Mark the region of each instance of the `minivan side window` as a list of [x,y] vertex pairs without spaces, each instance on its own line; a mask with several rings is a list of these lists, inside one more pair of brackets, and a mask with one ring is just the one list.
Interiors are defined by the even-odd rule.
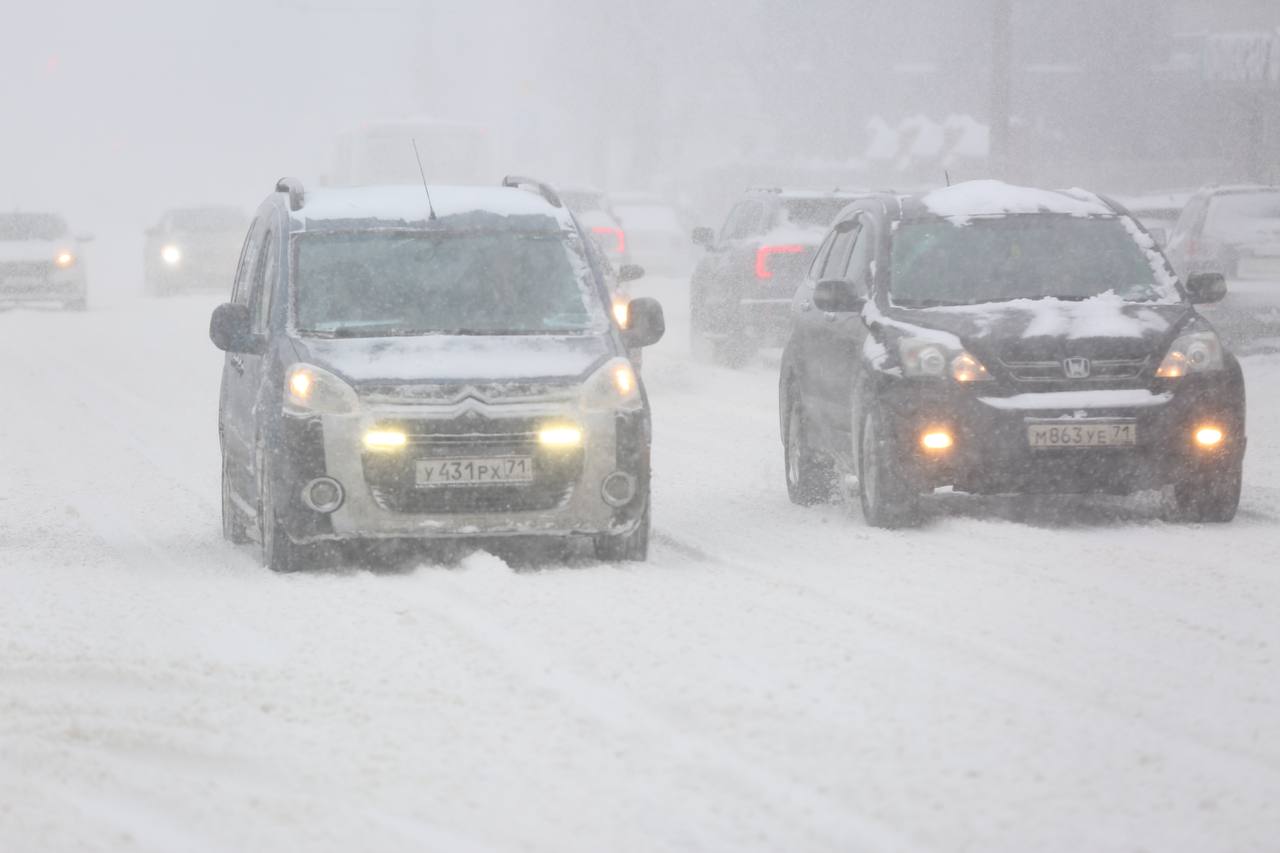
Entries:
[[846,272],[851,251],[861,227],[860,223],[851,229],[837,234],[823,269],[822,279],[846,279]]
[[232,290],[231,301],[236,304],[248,306],[251,286],[251,278],[258,252],[259,239],[264,227],[261,219],[255,219],[248,229],[242,249]]
[[266,331],[278,264],[278,254],[277,249],[278,235],[273,228],[266,233],[253,279],[251,302],[252,330],[257,334],[262,334]]
[[754,235],[760,228],[763,215],[763,207],[759,202],[747,201],[741,203],[734,208],[726,222],[721,235],[721,241],[728,240],[742,239]]
[[861,227],[856,231],[856,241],[853,246],[843,278],[853,283],[858,294],[865,297],[870,293],[871,277],[870,265],[874,255],[875,233],[868,220],[864,219]]

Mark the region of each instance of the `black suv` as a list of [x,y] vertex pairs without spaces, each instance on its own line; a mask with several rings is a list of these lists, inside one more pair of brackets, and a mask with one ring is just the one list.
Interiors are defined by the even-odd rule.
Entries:
[[898,526],[918,521],[918,497],[942,485],[968,492],[1124,493],[1168,486],[1179,517],[1204,521],[1229,521],[1238,507],[1245,443],[1245,393],[1240,366],[1192,303],[1217,301],[1226,293],[1222,276],[1208,273],[1179,281],[1150,236],[1117,204],[1080,190],[1055,192],[982,181],[962,184],[917,197],[879,196],[856,202],[841,213],[794,297],[795,327],[782,361],[779,400],[788,492],[797,504],[819,503],[856,476],[865,518],[875,526]]
[[644,560],[649,535],[650,415],[644,387],[627,356],[628,350],[656,342],[664,331],[661,307],[651,299],[633,300],[625,332],[612,318],[604,273],[584,233],[550,186],[510,177],[499,187],[406,187],[305,190],[288,178],[261,204],[243,247],[231,301],[215,309],[209,334],[226,354],[219,411],[224,535],[233,542],[260,541],[267,566],[284,571],[308,566],[321,543],[398,539],[590,538],[600,559]]
[[707,250],[695,268],[690,284],[691,343],[695,353],[705,352],[716,362],[739,366],[762,346],[782,346],[788,329],[791,294],[795,291],[836,214],[844,207],[866,193],[837,191],[824,192],[772,189],[751,189],[731,209],[718,235],[709,227],[694,229],[693,241]]

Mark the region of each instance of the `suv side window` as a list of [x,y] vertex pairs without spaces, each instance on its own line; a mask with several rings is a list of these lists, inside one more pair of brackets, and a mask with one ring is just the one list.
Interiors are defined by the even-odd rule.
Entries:
[[763,216],[763,205],[755,201],[745,201],[738,204],[731,213],[724,226],[721,236],[721,241],[742,239],[753,235],[760,230]]
[[265,235],[259,258],[254,275],[250,302],[252,327],[255,334],[264,334],[267,328],[272,295],[278,268],[277,246],[278,236],[274,228],[270,228]]
[[1185,206],[1174,227],[1172,235],[1184,236],[1194,230],[1203,210],[1208,205],[1204,197],[1195,197]]
[[837,234],[822,272],[822,279],[846,279],[846,270],[848,269],[850,254],[861,227],[860,223],[851,229]]
[[814,259],[809,270],[808,277],[813,283],[822,280],[822,273],[825,267],[827,259],[838,236],[833,230],[826,238],[815,255]]
[[863,218],[861,226],[856,233],[856,241],[852,248],[843,278],[854,284],[855,292],[864,297],[870,293],[871,277],[871,263],[874,258],[875,232],[867,218]]

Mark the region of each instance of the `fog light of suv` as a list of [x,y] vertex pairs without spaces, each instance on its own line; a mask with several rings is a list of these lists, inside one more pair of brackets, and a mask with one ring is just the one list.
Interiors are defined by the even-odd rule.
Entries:
[[55,263],[58,268],[63,269],[69,269],[75,262],[75,257],[73,253],[69,251],[63,250],[58,253],[55,257]]
[[399,450],[407,444],[407,437],[404,432],[396,430],[369,430],[364,437],[364,445],[368,450],[382,452]]
[[1202,425],[1195,430],[1194,439],[1197,446],[1202,449],[1212,449],[1220,446],[1224,438],[1224,433],[1220,428],[1210,425]]
[[934,452],[940,452],[948,450],[953,446],[954,441],[950,432],[944,429],[932,428],[920,433],[920,446],[927,451]]
[[571,425],[549,425],[541,429],[538,434],[539,443],[544,447],[561,448],[571,448],[580,446],[583,438],[582,431],[579,427]]
[[611,506],[620,507],[630,502],[636,493],[636,480],[632,475],[621,471],[615,471],[607,476],[602,483],[601,494],[604,501]]
[[175,266],[180,263],[182,256],[182,252],[178,246],[170,244],[163,247],[160,253],[162,260],[167,264],[171,266]]
[[322,477],[313,480],[306,484],[302,491],[302,499],[304,504],[314,511],[325,514],[331,513],[340,508],[344,500],[344,491],[340,483],[332,478]]

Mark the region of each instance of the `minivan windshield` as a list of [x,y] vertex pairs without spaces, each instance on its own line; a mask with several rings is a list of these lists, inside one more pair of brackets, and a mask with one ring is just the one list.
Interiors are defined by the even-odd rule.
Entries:
[[894,304],[909,307],[985,303],[1027,298],[1085,299],[1111,292],[1128,301],[1177,301],[1178,295],[1170,285],[1161,285],[1153,260],[1136,242],[1118,217],[1077,217],[1043,214],[1028,214],[969,219],[962,223],[944,219],[904,221],[892,237],[890,292]]
[[363,232],[313,232],[295,237],[294,289],[297,325],[301,334],[350,337],[433,334],[535,334],[604,331],[608,320],[595,294],[585,258],[568,244],[561,232],[496,231],[436,232],[367,231]]

